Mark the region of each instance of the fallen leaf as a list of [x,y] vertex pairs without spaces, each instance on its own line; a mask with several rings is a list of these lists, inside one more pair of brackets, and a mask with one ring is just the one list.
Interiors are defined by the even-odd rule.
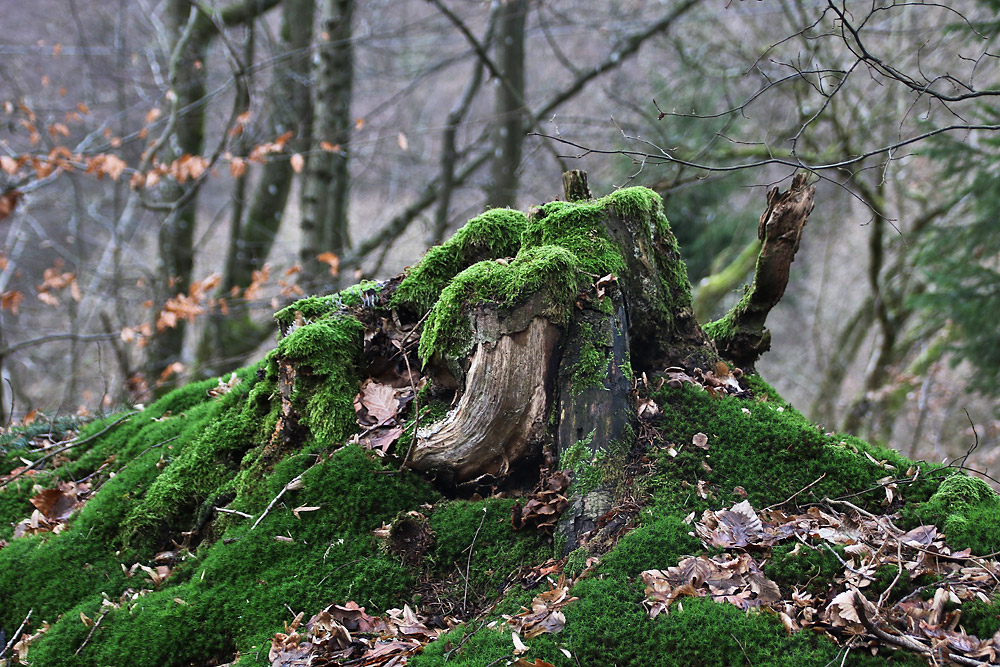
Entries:
[[321,509],[320,506],[300,506],[293,509],[292,512],[296,518],[301,519],[299,515],[300,512],[308,512],[315,511]]

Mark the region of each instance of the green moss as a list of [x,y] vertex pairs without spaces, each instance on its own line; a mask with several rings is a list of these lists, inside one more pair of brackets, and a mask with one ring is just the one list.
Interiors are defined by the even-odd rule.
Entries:
[[609,198],[587,202],[551,202],[540,207],[530,220],[523,236],[523,250],[548,246],[557,246],[571,252],[577,259],[580,270],[595,276],[601,276],[611,273],[621,273],[626,267],[615,243],[608,238],[601,223]]
[[418,265],[409,270],[394,294],[391,303],[392,307],[406,307],[422,315],[433,306],[450,280],[467,268],[481,261],[514,256],[520,248],[521,238],[526,222],[526,216],[519,211],[508,209],[492,209],[471,220],[445,243],[429,250]]
[[469,303],[488,303],[501,310],[509,310],[525,302],[530,296],[541,295],[545,300],[540,309],[541,314],[558,323],[565,323],[578,291],[581,279],[580,267],[576,257],[564,248],[555,246],[543,246],[521,251],[509,264],[485,261],[472,265],[454,277],[442,291],[425,324],[419,346],[419,356],[425,364],[435,354],[443,353],[456,357],[463,356],[469,351],[472,341],[471,327],[464,310]]
[[961,608],[962,612],[961,623],[967,633],[982,639],[986,639],[993,636],[1000,628],[1000,608],[995,597],[988,603],[978,599],[971,600],[963,604]]
[[579,360],[573,370],[571,379],[572,393],[578,394],[589,388],[602,387],[608,374],[610,353],[612,341],[598,336],[592,325],[585,323],[579,323],[580,339],[582,343],[579,353]]
[[[127,608],[110,612],[84,650],[73,656],[89,630],[79,619],[80,610],[94,620],[101,612],[101,590],[113,600],[127,587],[149,586],[149,582],[125,578],[119,561],[103,541],[94,539],[85,522],[77,522],[62,536],[19,539],[0,551],[0,592],[8,602],[0,612],[0,625],[15,628],[31,606],[35,609],[33,617],[53,622],[52,630],[33,649],[33,664],[66,666],[124,664],[139,666],[201,664],[213,658],[229,662],[237,649],[251,655],[290,619],[284,604],[298,610],[318,610],[333,601],[355,600],[375,611],[400,604],[399,595],[414,584],[413,573],[379,551],[369,532],[400,511],[437,498],[427,483],[411,475],[386,476],[384,467],[353,445],[314,466],[314,458],[294,457],[283,462],[262,483],[265,500],[252,510],[258,514],[292,477],[302,474],[302,488],[287,495],[252,532],[248,520],[233,525],[223,539],[210,544],[177,569],[160,590],[143,596]],[[319,506],[319,510],[295,516],[290,509],[299,505]],[[120,491],[109,484],[100,494]],[[261,661],[248,664],[267,664],[265,647]],[[291,541],[275,540],[276,535],[287,536]]]
[[923,504],[907,510],[904,515],[908,524],[925,523],[935,523],[945,534],[948,545],[955,549],[971,548],[974,553],[991,553],[1000,550],[1000,498],[985,481],[962,473],[954,473],[944,478],[933,495]]
[[[739,610],[733,605],[716,603],[707,598],[686,598],[668,613],[649,620],[641,604],[642,586],[630,580],[608,576],[604,578],[591,577],[577,584],[571,592],[580,599],[564,608],[567,623],[564,631],[555,635],[542,635],[526,641],[530,648],[528,660],[540,659],[559,667],[612,664],[622,667],[643,667],[653,665],[668,667],[746,665],[766,665],[772,667],[822,667],[843,662],[842,649],[816,633],[802,632],[789,636],[776,616]],[[501,625],[498,629],[483,628],[459,644],[462,631],[431,644],[409,664],[418,667],[443,664],[445,653],[451,651],[447,664],[459,667],[480,667],[511,653],[513,649],[509,631]],[[918,656],[901,653],[875,656],[854,652],[847,664],[865,667],[890,664],[922,665]],[[573,657],[566,657],[560,649],[567,649]]]
[[932,511],[963,512],[975,507],[996,508],[1000,505],[1000,497],[984,480],[962,474],[954,474],[942,480],[938,489],[927,502],[927,508]]
[[469,605],[476,606],[500,593],[508,576],[522,564],[543,562],[551,553],[551,548],[543,544],[541,536],[534,531],[514,531],[511,525],[511,516],[515,499],[487,499],[479,501],[457,500],[439,504],[429,518],[431,527],[436,537],[434,545],[428,555],[437,571],[443,575],[454,575],[456,570],[464,574],[457,583],[462,589],[468,577]]
[[[806,492],[796,497],[796,502],[805,503],[828,497],[834,498],[861,491],[854,501],[879,512],[886,495],[876,481],[890,472],[868,459],[864,451],[904,472],[911,463],[894,452],[868,445],[859,440],[826,435],[797,412],[786,409],[780,404],[727,397],[713,399],[702,389],[686,384],[680,389],[665,387],[653,395],[664,411],[659,427],[666,441],[682,446],[677,458],[662,458],[665,477],[659,480],[665,489],[673,489],[674,500],[699,511],[705,508],[680,481],[698,479],[708,481],[715,496],[712,502],[715,507],[742,500],[731,491],[737,486],[743,486],[753,507],[763,507],[779,503],[811,484]],[[935,491],[937,482],[922,475],[917,481],[899,489],[909,501],[923,501]],[[709,450],[705,452],[690,445],[697,431],[708,435]],[[710,474],[701,469],[703,460],[713,469]]]
[[782,544],[773,548],[771,559],[765,570],[766,575],[778,585],[783,595],[788,596],[796,588],[820,597],[825,596],[837,577],[842,575],[844,568],[837,556],[845,558],[844,548],[839,545],[833,547],[836,554],[822,545],[815,548],[805,545]]
[[304,425],[309,428],[315,441],[327,445],[340,442],[356,430],[356,419],[353,402],[358,386],[358,368],[361,363],[361,337],[364,327],[357,319],[343,314],[337,314],[298,328],[279,342],[277,356],[297,365],[294,403],[305,403],[300,407]]

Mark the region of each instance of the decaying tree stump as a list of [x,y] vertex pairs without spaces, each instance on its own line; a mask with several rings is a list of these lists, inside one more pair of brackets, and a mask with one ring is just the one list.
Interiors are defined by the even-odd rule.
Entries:
[[567,551],[576,548],[615,501],[615,475],[603,473],[622,469],[634,439],[631,425],[636,413],[630,394],[634,376],[671,367],[712,369],[722,356],[749,367],[767,347],[764,319],[783,291],[805,219],[812,207],[813,189],[797,176],[789,193],[769,192],[767,213],[761,218],[762,249],[753,286],[727,319],[708,328],[715,341],[695,321],[686,270],[656,194],[643,188],[630,188],[596,200],[591,197],[584,172],[569,172],[563,176],[566,200],[531,209],[516,254],[456,267],[424,324],[420,349],[425,372],[436,387],[458,387],[456,406],[443,418],[419,429],[409,464],[415,469],[456,487],[495,484],[528,462],[546,460],[573,475],[569,506],[557,529]]

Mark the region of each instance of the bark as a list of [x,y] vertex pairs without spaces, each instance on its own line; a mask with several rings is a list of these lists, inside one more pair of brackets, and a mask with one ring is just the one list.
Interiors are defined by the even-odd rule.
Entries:
[[[201,155],[205,147],[205,103],[208,52],[212,40],[219,30],[251,21],[276,5],[278,0],[248,0],[233,3],[212,14],[186,0],[171,0],[167,12],[170,39],[173,49],[169,69],[172,98],[172,135],[159,145],[171,147],[160,159],[168,163],[182,155]],[[159,229],[159,244],[157,302],[161,305],[173,295],[187,290],[190,284],[194,255],[193,239],[196,224],[197,194],[202,181],[198,179],[188,184],[181,184],[169,179],[161,188],[162,197],[169,210]],[[186,328],[182,319],[173,327],[165,329],[153,337],[147,353],[146,375],[153,379],[160,378],[164,370],[181,359]],[[165,391],[171,384],[159,383],[158,393]],[[149,158],[157,151],[150,149]]]
[[[320,4],[320,30],[319,53],[314,82],[312,147],[303,193],[302,236],[300,258],[303,268],[303,283],[315,285],[322,281],[331,282],[317,256],[329,251],[341,258],[350,245],[348,233],[349,145],[352,123],[350,112],[352,96],[354,58],[352,40],[353,0],[322,0]],[[336,151],[324,149],[323,144],[339,147]]]
[[[205,111],[200,103],[206,92],[206,60],[209,44],[208,35],[198,28],[199,23],[188,0],[171,0],[168,15],[173,45],[179,45],[170,66],[170,85],[175,96],[173,104],[175,112],[184,115],[175,126],[171,152],[163,159],[167,163],[184,155],[201,155],[204,145]],[[159,227],[158,297],[156,302],[162,305],[168,298],[187,289],[191,281],[194,254],[193,237],[196,224],[197,196],[185,196],[188,187],[170,179],[161,188],[164,201],[175,203]],[[175,326],[157,333],[148,349],[147,376],[155,380],[174,362],[180,361],[187,324],[182,320]],[[171,385],[161,384],[161,391]]]
[[740,302],[722,319],[705,327],[713,338],[720,354],[740,367],[752,368],[758,357],[770,348],[770,333],[765,326],[766,317],[783,295],[788,281],[790,266],[798,249],[802,232],[814,204],[815,186],[808,186],[806,174],[796,174],[789,191],[780,192],[777,187],[768,192],[767,208],[760,218],[758,236],[763,244],[759,254],[753,280]]
[[501,4],[498,17],[497,64],[501,78],[497,83],[496,111],[497,127],[493,140],[492,183],[487,201],[489,207],[515,206],[517,197],[525,121],[524,93],[525,89],[525,28],[528,4],[527,0],[504,0]]
[[[477,344],[466,379],[466,389],[456,409],[445,418],[420,432],[412,460],[413,468],[443,477],[443,481],[476,482],[498,479],[507,475],[513,463],[539,454],[544,440],[549,411],[553,369],[552,358],[560,335],[559,328],[543,317],[531,312],[527,327],[519,331],[501,332],[495,313],[484,307],[476,314],[477,330],[484,340]],[[529,314],[530,310],[511,316],[504,324],[508,326]],[[487,339],[494,333],[501,334],[492,346]]]

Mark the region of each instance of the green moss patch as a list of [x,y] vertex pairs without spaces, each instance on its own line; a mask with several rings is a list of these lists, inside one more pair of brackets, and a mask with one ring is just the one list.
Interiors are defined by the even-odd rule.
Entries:
[[521,236],[526,223],[526,217],[522,212],[510,209],[491,209],[471,220],[446,242],[429,250],[419,264],[410,270],[392,297],[392,307],[406,307],[421,315],[434,306],[446,285],[463,270],[481,261],[514,256],[521,246]]

